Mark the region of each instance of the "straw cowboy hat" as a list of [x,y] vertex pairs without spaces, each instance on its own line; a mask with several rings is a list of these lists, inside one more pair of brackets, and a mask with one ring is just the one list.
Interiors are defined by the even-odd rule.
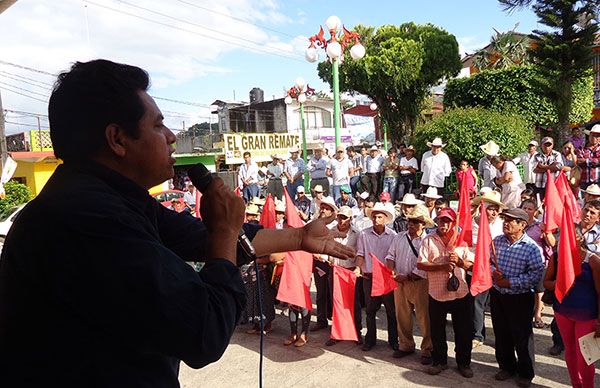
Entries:
[[431,142],[428,142],[426,143],[428,147],[432,147],[436,146],[443,147],[447,144],[442,143],[442,142],[441,138],[437,137]]
[[405,194],[401,201],[399,203],[403,205],[407,205],[411,206],[416,205],[422,205],[425,203],[421,200],[417,199],[415,195],[411,193],[406,193],[408,194]]
[[298,146],[294,146],[289,149],[289,153],[297,153],[299,152],[299,148]]
[[485,144],[480,146],[480,148],[484,153],[485,154],[491,156],[497,156],[499,152],[500,148],[498,144],[497,144],[493,141],[489,141]]
[[253,197],[249,204],[257,205],[258,206],[262,206],[264,205],[266,200],[258,197]]
[[336,206],[333,198],[331,197],[324,197],[321,201],[320,206],[325,205],[329,207],[335,212],[339,211],[338,210],[337,206]]
[[437,189],[434,187],[429,187],[426,192],[421,194],[422,197],[430,198],[435,199],[442,198],[442,196],[437,194]]
[[431,228],[435,226],[434,221],[430,218],[428,209],[425,205],[419,204],[414,208],[412,212],[407,215],[407,219],[416,219],[425,223],[425,228]]
[[317,193],[323,193],[324,191],[323,186],[321,185],[315,185],[313,189],[314,192]]
[[487,192],[484,194],[474,198],[472,201],[472,205],[477,206],[481,203],[481,201],[499,206],[500,209],[507,209],[507,206],[502,203],[500,199],[501,199],[501,194],[497,191],[494,190]]
[[585,193],[590,194],[588,195],[600,196],[600,186],[599,186],[596,184],[591,184],[585,191]]
[[285,203],[282,201],[275,201],[275,212],[285,212]]
[[390,223],[394,220],[394,216],[392,214],[384,204],[380,202],[375,203],[375,204],[373,208],[367,208],[366,211],[366,215],[368,218],[372,218],[372,214],[378,212],[384,214],[386,218],[386,224]]
[[600,134],[600,124],[596,124],[590,129],[592,130],[587,130],[583,132],[587,135],[594,134]]
[[254,204],[249,204],[246,208],[245,213],[251,215],[256,215],[258,216],[260,214],[258,206]]

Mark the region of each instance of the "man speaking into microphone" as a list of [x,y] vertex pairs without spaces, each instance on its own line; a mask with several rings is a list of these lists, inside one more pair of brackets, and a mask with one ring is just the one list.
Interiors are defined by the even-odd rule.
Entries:
[[[205,187],[201,210],[203,221],[166,209],[148,195],[148,189],[174,176],[174,135],[164,124],[161,112],[147,92],[149,81],[147,73],[139,68],[97,59],[86,63],[75,63],[69,71],[59,76],[49,101],[50,131],[55,155],[65,163],[58,167],[40,194],[23,209],[7,236],[0,261],[0,387],[58,387],[178,387],[179,360],[197,369],[220,358],[228,344],[245,303],[245,290],[236,262],[247,259],[238,255],[237,242],[244,215],[244,203],[216,177]],[[352,250],[334,242],[324,219],[298,229],[260,230],[244,225],[245,232],[252,242],[258,256],[299,249],[346,258],[355,255]],[[199,275],[185,261],[206,261]]]

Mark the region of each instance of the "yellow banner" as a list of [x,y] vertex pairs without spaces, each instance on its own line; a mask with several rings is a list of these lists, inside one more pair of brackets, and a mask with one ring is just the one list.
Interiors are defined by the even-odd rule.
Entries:
[[296,146],[300,147],[300,136],[286,133],[269,134],[263,133],[237,133],[233,134],[224,134],[224,145],[226,164],[240,164],[244,162],[243,158],[243,154],[247,151],[251,153],[252,160],[255,162],[270,161],[273,154],[283,154],[287,159],[289,148]]

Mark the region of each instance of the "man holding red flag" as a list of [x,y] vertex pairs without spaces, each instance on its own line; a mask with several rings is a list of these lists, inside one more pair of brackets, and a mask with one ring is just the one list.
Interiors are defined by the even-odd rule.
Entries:
[[429,310],[431,334],[433,346],[432,352],[433,364],[428,368],[427,373],[437,375],[447,368],[446,315],[451,314],[455,338],[457,367],[462,376],[469,378],[474,377],[470,367],[472,346],[473,328],[473,299],[470,294],[466,280],[466,271],[472,267],[473,255],[464,243],[460,246],[455,246],[459,233],[455,230],[456,214],[452,208],[443,208],[437,216],[436,221],[438,226],[435,232],[428,235],[423,241],[421,246],[417,268],[427,272],[429,288]]
[[537,244],[525,232],[529,218],[528,214],[522,209],[515,208],[506,210],[502,213],[504,234],[493,240],[497,257],[497,267],[493,262],[492,267],[493,287],[490,291],[491,314],[495,337],[496,358],[501,370],[494,376],[496,380],[503,381],[517,374],[517,383],[519,387],[529,387],[534,376],[533,331],[532,327],[535,299],[535,289],[541,278],[544,267],[540,250]]
[[371,293],[373,285],[373,261],[372,254],[380,260],[384,261],[396,233],[391,229],[385,226],[393,221],[393,215],[387,210],[383,204],[378,202],[374,207],[366,210],[366,215],[371,218],[374,226],[364,229],[359,235],[357,246],[357,266],[359,267],[363,277],[363,287],[366,306],[366,314],[367,332],[362,350],[367,351],[371,350],[375,346],[376,340],[376,314],[382,303],[385,305],[387,320],[388,342],[390,346],[394,351],[398,349],[398,339],[397,324],[395,314],[393,291],[380,296],[372,297]]

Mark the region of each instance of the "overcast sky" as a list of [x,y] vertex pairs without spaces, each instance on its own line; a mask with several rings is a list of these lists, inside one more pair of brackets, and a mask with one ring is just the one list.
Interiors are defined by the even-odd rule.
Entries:
[[263,88],[266,100],[283,97],[285,89],[290,87],[299,75],[318,90],[328,90],[329,86],[318,80],[315,64],[304,61],[304,51],[308,44],[308,36],[317,33],[320,25],[332,14],[338,15],[348,28],[361,24],[376,26],[408,22],[433,23],[455,35],[460,45],[461,55],[486,45],[495,29],[508,31],[518,23],[517,31],[527,33],[537,28],[535,15],[527,10],[508,14],[502,11],[495,0],[365,1],[255,0],[51,0],[19,0],[0,16],[0,88],[9,134],[37,128],[37,118],[30,114],[40,114],[42,128],[47,129],[47,101],[55,74],[68,68],[72,62],[104,58],[136,65],[148,70],[152,79],[151,94],[158,97],[183,101],[188,104],[157,100],[167,119],[167,124],[176,129],[209,120],[209,106],[215,99],[248,101],[248,91],[254,87]]

